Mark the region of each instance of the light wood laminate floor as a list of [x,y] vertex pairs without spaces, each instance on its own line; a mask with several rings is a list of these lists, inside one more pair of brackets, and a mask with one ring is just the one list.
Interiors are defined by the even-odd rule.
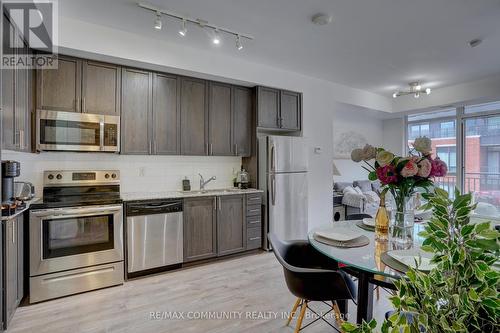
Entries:
[[[294,320],[288,328],[282,316],[291,310],[295,299],[287,290],[281,267],[272,253],[263,253],[245,256],[133,280],[119,286],[86,293],[19,308],[15,314],[8,332],[49,332],[53,333],[64,332],[155,332],[202,332],[206,333],[225,332],[293,332]],[[201,312],[216,315],[224,312],[233,314],[233,319],[151,319],[151,312],[169,312],[173,315],[196,316]],[[374,306],[375,317],[381,318],[389,307],[386,294],[382,291],[381,298]],[[330,332],[334,330],[320,321],[309,327],[305,332]],[[351,321],[355,321],[355,306],[350,302]],[[325,310],[319,305],[319,310]],[[307,318],[304,323],[310,322]]]

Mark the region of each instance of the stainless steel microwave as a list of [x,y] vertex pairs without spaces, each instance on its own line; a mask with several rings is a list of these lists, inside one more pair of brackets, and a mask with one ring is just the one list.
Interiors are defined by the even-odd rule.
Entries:
[[119,152],[120,148],[120,116],[102,115],[83,113],[41,110],[37,110],[36,125],[37,123],[37,151],[71,151],[94,152]]

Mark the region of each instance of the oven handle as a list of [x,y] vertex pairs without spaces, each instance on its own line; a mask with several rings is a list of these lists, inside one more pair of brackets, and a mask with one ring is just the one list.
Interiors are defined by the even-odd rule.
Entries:
[[113,214],[122,211],[122,206],[103,206],[99,207],[85,208],[63,209],[50,209],[30,212],[34,216],[48,218],[63,218],[72,217],[87,216],[96,215],[96,213],[103,214]]
[[100,129],[100,150],[103,151],[104,151],[104,144],[105,126],[104,119],[101,119],[99,123]]

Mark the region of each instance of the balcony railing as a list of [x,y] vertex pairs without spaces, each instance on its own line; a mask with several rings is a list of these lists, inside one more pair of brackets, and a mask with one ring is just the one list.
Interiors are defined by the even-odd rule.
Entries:
[[[464,193],[474,192],[483,199],[480,201],[486,201],[498,206],[500,205],[500,173],[466,173],[464,183]],[[452,197],[454,194],[454,190],[457,185],[456,176],[451,176],[436,178],[435,183],[437,186],[447,191]]]

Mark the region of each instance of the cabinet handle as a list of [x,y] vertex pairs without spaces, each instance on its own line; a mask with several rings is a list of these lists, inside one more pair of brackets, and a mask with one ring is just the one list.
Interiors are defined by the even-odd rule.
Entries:
[[248,201],[256,201],[260,200],[260,197],[250,197],[249,196]]
[[86,100],[84,96],[82,99],[82,112],[85,113],[86,111]]
[[254,220],[256,221],[251,221],[247,223],[249,224],[257,224],[262,222],[259,220]]
[[217,211],[217,197],[214,197],[214,210]]
[[258,212],[261,210],[259,209],[251,209],[253,210],[249,210],[249,212]]
[[219,202],[218,207],[219,207],[219,211],[223,210],[222,209],[221,198],[220,197],[218,198]]
[[209,155],[210,155],[209,146],[208,142],[207,144],[206,142],[206,154]]
[[213,144],[210,144],[210,148],[209,155],[213,155]]
[[19,143],[20,149],[24,149],[25,148],[24,135],[24,130],[20,130],[19,133],[19,140],[20,138]]
[[16,222],[12,221],[12,243],[15,244],[15,223]]
[[239,153],[238,149],[238,145],[236,142],[235,147],[235,154],[237,157]]
[[148,152],[150,154],[152,154],[152,142],[150,139],[149,143],[149,147]]
[[80,100],[81,99],[77,98],[75,100],[75,107],[76,111],[80,111],[80,104],[79,106],[80,102]]
[[260,237],[253,237],[248,239],[251,241],[258,240],[259,240],[262,238]]

